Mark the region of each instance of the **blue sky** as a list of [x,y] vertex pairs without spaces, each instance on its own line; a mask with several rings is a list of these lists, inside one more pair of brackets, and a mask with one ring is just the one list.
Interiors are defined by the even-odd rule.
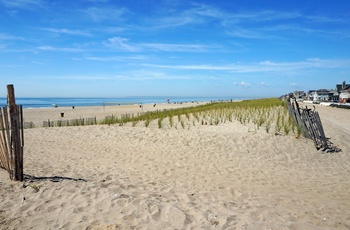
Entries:
[[222,97],[274,97],[296,90],[304,90],[326,88],[331,88],[345,80],[350,81],[350,0],[329,1],[323,0],[297,0],[291,1],[269,0],[234,1],[220,0],[213,1],[149,0],[121,1],[117,0],[48,0],[0,0],[0,97],[6,97],[6,84],[14,84],[17,97],[117,97],[140,96],[199,96]]

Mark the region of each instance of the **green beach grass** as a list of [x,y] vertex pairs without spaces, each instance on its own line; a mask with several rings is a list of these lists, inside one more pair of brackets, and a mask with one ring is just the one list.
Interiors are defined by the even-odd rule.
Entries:
[[209,125],[219,125],[220,123],[231,122],[234,120],[238,121],[243,125],[254,124],[257,130],[261,127],[264,126],[267,133],[269,133],[273,125],[275,129],[275,134],[283,134],[288,135],[291,131],[295,132],[299,135],[298,129],[289,115],[288,108],[286,102],[275,98],[268,98],[266,99],[247,100],[236,102],[220,102],[210,103],[193,107],[152,112],[148,112],[140,115],[131,117],[129,116],[121,118],[113,117],[113,120],[109,117],[100,121],[99,124],[123,124],[131,122],[134,124],[141,122],[143,122],[147,128],[153,120],[157,120],[158,128],[163,128],[167,125],[162,121],[168,120],[170,128],[174,127],[174,118],[178,118],[177,119],[183,129],[188,125],[196,126],[196,124]]
[[149,127],[154,120],[159,129],[166,128],[176,128],[180,127],[183,129],[193,127],[200,125],[219,125],[222,123],[237,121],[243,125],[254,125],[254,130],[258,130],[263,126],[268,134],[273,130],[275,134],[283,134],[287,135],[293,132],[298,138],[301,134],[301,128],[296,126],[288,111],[288,107],[286,102],[276,98],[266,98],[262,99],[248,100],[228,102],[216,102],[190,107],[143,113],[136,116],[132,115],[114,116],[116,115],[108,116],[99,121],[90,123],[88,122],[77,122],[64,122],[60,121],[53,124],[51,127],[74,126],[78,126],[98,124],[103,125],[117,125],[122,126],[130,123],[133,128],[138,124],[143,124],[144,127]]

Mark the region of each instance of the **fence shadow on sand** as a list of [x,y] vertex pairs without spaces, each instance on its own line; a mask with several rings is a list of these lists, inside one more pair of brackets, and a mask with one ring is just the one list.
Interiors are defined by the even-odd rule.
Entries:
[[42,177],[33,176],[26,174],[24,174],[24,181],[30,182],[47,181],[55,182],[68,181],[76,181],[87,182],[87,180],[79,178],[64,177],[60,176]]

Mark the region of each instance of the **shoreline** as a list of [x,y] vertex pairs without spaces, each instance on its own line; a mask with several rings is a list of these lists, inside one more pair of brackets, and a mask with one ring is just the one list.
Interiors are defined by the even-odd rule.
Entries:
[[164,102],[158,103],[138,103],[134,102],[130,103],[107,103],[103,104],[85,105],[67,105],[59,106],[61,105],[53,106],[55,105],[50,106],[38,107],[25,107],[22,109],[50,109],[69,108],[73,108],[71,107],[77,108],[104,107],[108,107],[112,106],[116,107],[121,106],[131,106],[138,105],[136,106],[143,105],[151,105],[158,104],[156,105],[171,104],[175,104],[173,105],[180,104],[197,103],[201,103],[220,102],[218,101],[204,101],[196,102],[198,101],[194,101],[190,102],[178,102],[168,103]]
[[211,102],[190,102],[186,103],[180,103],[176,104],[172,103],[154,104],[135,104],[129,105],[107,106],[80,106],[72,108],[73,107],[41,108],[27,108],[23,109],[23,114],[24,122],[32,122],[36,126],[42,126],[42,122],[50,120],[51,121],[64,120],[86,118],[96,118],[96,120],[101,120],[108,116],[120,116],[126,114],[136,114],[150,112],[160,110],[178,109],[181,108],[192,107],[206,104]]
[[[189,97],[137,97],[115,98],[24,98],[16,97],[16,104],[21,105],[25,108],[54,108],[55,106],[60,107],[69,107],[76,106],[74,107],[107,106],[129,105],[136,104],[161,104],[168,103],[175,104],[201,102],[199,103],[211,101],[212,102],[224,101],[237,100],[242,100],[242,98],[228,97]],[[0,98],[0,105],[6,106],[7,102],[7,98]]]

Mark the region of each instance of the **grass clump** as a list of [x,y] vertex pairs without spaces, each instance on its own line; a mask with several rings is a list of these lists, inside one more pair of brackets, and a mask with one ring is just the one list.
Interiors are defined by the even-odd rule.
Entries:
[[150,119],[146,119],[144,122],[145,127],[148,127],[151,121]]
[[185,129],[185,121],[184,120],[180,120],[181,127],[184,129]]
[[42,186],[40,185],[30,184],[32,185],[28,185],[34,190],[35,193],[39,192],[39,191]]
[[174,124],[173,117],[171,114],[169,117],[169,121],[170,127],[173,127]]
[[162,117],[160,118],[158,118],[158,123],[157,121],[158,125],[158,128],[162,128],[163,126],[163,122],[162,124],[163,118]]
[[[256,130],[265,125],[265,129],[268,134],[273,127],[276,133],[280,134],[283,131],[287,136],[291,130],[299,137],[301,133],[301,129],[295,126],[293,119],[290,118],[288,111],[287,103],[276,98],[266,98],[268,99],[246,100],[238,102],[217,102],[205,104],[193,107],[175,109],[143,113],[136,116],[128,114],[117,116],[107,116],[97,124],[105,124],[111,125],[116,124],[123,125],[130,122],[134,128],[139,122],[143,122],[146,128],[148,127],[152,121],[157,120],[158,128],[164,128],[164,119],[169,119],[169,124],[170,128],[178,128],[179,124],[184,130],[186,125],[193,126],[197,124],[208,125],[218,125],[221,123],[232,122],[237,121],[244,125],[254,123]],[[84,123],[84,119],[76,119],[78,120],[68,122],[70,126],[77,125],[90,125],[89,121]],[[57,126],[65,126],[65,123],[58,123]],[[91,124],[96,124],[96,119]]]

